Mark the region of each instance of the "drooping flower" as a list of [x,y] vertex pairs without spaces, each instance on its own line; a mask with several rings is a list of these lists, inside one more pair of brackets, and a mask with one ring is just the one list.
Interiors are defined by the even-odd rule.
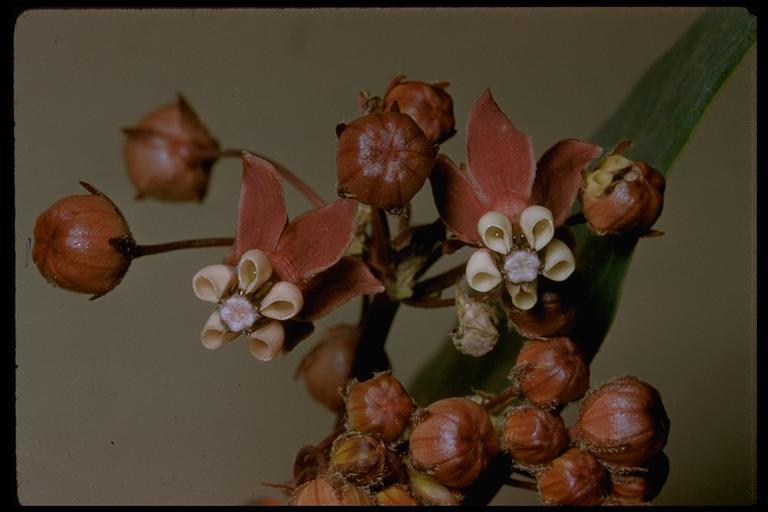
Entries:
[[288,351],[313,331],[312,321],[326,314],[357,295],[379,293],[385,289],[361,260],[343,256],[355,232],[356,202],[342,199],[310,211],[288,223],[281,179],[276,169],[266,160],[244,153],[243,158],[244,167],[235,243],[224,264],[210,265],[200,270],[193,278],[193,289],[198,298],[218,305],[201,332],[201,340],[206,348],[215,349],[241,335],[247,336],[251,355],[262,361],[270,360],[282,351]]
[[566,280],[576,268],[572,250],[562,241],[554,237],[556,229],[566,220],[581,183],[583,169],[602,152],[601,147],[574,139],[562,140],[546,151],[536,164],[530,137],[517,130],[507,116],[501,111],[488,89],[475,103],[467,123],[467,166],[458,166],[446,156],[441,154],[430,177],[435,201],[442,220],[460,242],[480,248],[471,255],[466,268],[467,283],[478,292],[490,292],[503,283],[515,307],[525,311],[532,308],[537,302],[537,281],[540,275],[555,281]]

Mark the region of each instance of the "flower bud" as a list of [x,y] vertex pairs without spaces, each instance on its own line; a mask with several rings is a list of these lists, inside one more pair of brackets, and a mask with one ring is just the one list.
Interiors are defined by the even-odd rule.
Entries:
[[539,280],[537,289],[538,299],[536,303],[531,309],[525,310],[514,307],[508,309],[508,317],[515,328],[523,337],[541,339],[561,334],[569,327],[575,316],[577,308],[574,289],[578,280],[572,278],[565,281],[557,282],[546,279]]
[[346,426],[349,430],[378,435],[386,442],[392,442],[398,439],[408,424],[409,419],[414,410],[414,403],[399,381],[392,376],[390,372],[383,372],[366,381],[353,383],[348,386],[346,399],[347,409],[347,417]]
[[419,504],[410,494],[405,486],[399,484],[395,484],[380,491],[375,495],[375,501],[378,506],[418,506]]
[[350,482],[365,486],[370,485],[382,479],[385,473],[385,464],[387,460],[387,450],[382,441],[369,435],[356,433],[347,433],[337,438],[333,444],[330,457],[330,469],[339,472]]
[[309,481],[301,485],[294,490],[289,499],[289,506],[343,505],[350,506],[371,506],[373,504],[366,492],[361,489],[341,480],[333,480],[327,477],[321,477]]
[[640,504],[650,502],[659,494],[669,475],[669,458],[662,452],[653,458],[643,470],[629,473],[612,473],[611,478],[611,495],[622,504]]
[[343,412],[345,405],[341,392],[349,379],[351,370],[359,340],[359,330],[354,326],[346,324],[339,324],[324,331],[316,345],[302,360],[297,370],[304,378],[307,390],[313,398],[334,412]]
[[135,244],[127,224],[120,211],[110,199],[89,184],[80,182],[91,194],[69,196],[57,201],[37,218],[34,230],[34,243],[32,258],[40,273],[52,284],[76,292],[93,294],[92,299],[103,295],[119,284],[131,262],[130,252]]
[[663,196],[665,188],[665,179],[660,173],[641,161],[632,161],[618,154],[613,154],[608,156],[596,170],[586,175],[580,194],[580,198],[583,208],[583,213],[591,230],[601,235],[634,232],[641,233],[649,230],[659,217],[663,207]]
[[456,286],[455,301],[458,319],[458,325],[450,334],[453,343],[459,352],[476,357],[484,355],[492,350],[499,339],[499,335],[494,323],[496,316],[492,306],[480,300],[475,300],[463,291],[461,286]]
[[571,448],[551,463],[550,467],[541,473],[537,478],[539,491],[545,504],[550,505],[565,505],[588,506],[596,505],[601,501],[603,494],[603,489],[607,481],[607,474],[597,460],[589,453],[577,448]]
[[457,490],[447,488],[431,476],[425,473],[417,471],[411,471],[409,474],[409,483],[416,497],[423,503],[427,505],[448,506],[460,506],[462,501],[462,496]]
[[535,465],[544,463],[553,459],[563,451],[568,445],[568,434],[561,416],[538,408],[527,405],[512,409],[506,415],[503,426],[503,443],[510,456],[517,462],[527,465]]
[[439,144],[451,137],[456,132],[452,98],[444,89],[450,84],[443,82],[431,84],[418,81],[406,81],[404,76],[400,75],[394,78],[390,84],[384,98],[384,109],[387,110],[391,108],[394,102],[398,103],[401,112],[413,118],[432,144]]
[[147,115],[135,127],[122,130],[128,136],[123,150],[128,174],[137,191],[137,198],[150,197],[162,200],[182,201],[201,200],[205,197],[210,171],[219,153],[219,144],[209,133],[185,99],[180,94],[177,102],[161,107]]
[[453,397],[436,401],[426,408],[426,417],[412,428],[409,440],[410,454],[415,467],[428,472],[444,485],[457,488],[463,488],[471,484],[488,465],[498,450],[498,442],[493,426],[487,413],[480,405],[466,398]]
[[522,392],[533,405],[545,408],[556,407],[581,398],[589,387],[589,368],[580,355],[572,341],[566,337],[558,337],[545,340],[532,340],[525,343],[517,357],[516,366],[512,372],[512,376],[519,384]]
[[669,428],[669,420],[658,392],[655,388],[633,376],[627,376],[614,379],[591,391],[581,404],[577,420],[573,429],[574,440],[597,457],[610,464],[620,467],[638,467],[660,452],[666,444]]
[[345,126],[339,137],[337,157],[338,192],[340,196],[354,198],[362,203],[387,210],[401,210],[422,187],[431,172],[435,159],[435,153],[432,145],[413,119],[407,115],[394,111],[367,114]]

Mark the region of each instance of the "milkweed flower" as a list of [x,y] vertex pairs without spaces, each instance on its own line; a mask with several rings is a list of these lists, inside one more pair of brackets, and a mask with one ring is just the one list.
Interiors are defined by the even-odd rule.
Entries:
[[224,263],[206,266],[193,277],[193,289],[198,298],[217,305],[201,331],[201,341],[206,348],[216,349],[242,335],[246,336],[251,354],[261,361],[271,360],[282,351],[288,351],[313,331],[312,321],[326,314],[357,295],[379,293],[385,289],[362,261],[344,255],[355,233],[356,202],[342,199],[307,212],[288,223],[281,179],[276,169],[266,160],[244,153],[243,158],[244,167],[235,242]]
[[575,269],[574,255],[568,245],[555,237],[555,230],[564,223],[578,192],[584,168],[602,153],[602,148],[576,139],[562,140],[546,151],[536,164],[530,137],[517,130],[487,90],[475,103],[467,123],[467,166],[458,166],[445,155],[440,154],[430,177],[435,202],[443,222],[459,241],[479,248],[471,255],[466,267],[466,277],[469,286],[479,292],[490,292],[503,283],[515,307],[525,311],[537,303],[537,282],[540,275],[555,282],[567,279]]

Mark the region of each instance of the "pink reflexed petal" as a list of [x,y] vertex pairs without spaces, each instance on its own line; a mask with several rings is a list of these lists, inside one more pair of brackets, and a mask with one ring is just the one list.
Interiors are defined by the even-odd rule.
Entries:
[[445,225],[458,239],[471,244],[477,244],[481,243],[477,228],[477,223],[480,217],[490,209],[490,204],[482,199],[479,190],[472,182],[466,171],[457,167],[447,156],[440,154],[437,159],[430,177],[431,186],[435,203],[441,218]]
[[286,228],[281,237],[274,252],[280,256],[271,261],[281,279],[292,281],[301,287],[300,281],[306,280],[337,263],[349,246],[355,231],[356,224],[355,220],[357,204],[354,200],[340,199],[310,211],[293,220]]
[[489,89],[485,91],[472,108],[467,124],[467,148],[468,172],[486,196],[492,210],[500,211],[506,214],[512,221],[516,221],[519,214],[527,205],[535,175],[535,160],[530,137],[517,130],[493,99]]
[[552,212],[555,227],[561,226],[568,216],[582,180],[582,171],[594,159],[602,154],[602,149],[596,145],[574,139],[567,139],[559,142],[545,152],[539,160],[536,179],[531,196],[531,204],[536,204],[546,207]]
[[242,254],[251,249],[259,249],[266,252],[275,248],[287,221],[287,215],[282,184],[279,174],[269,162],[244,152],[243,157],[243,178],[239,203],[236,237],[233,249],[227,258],[227,262],[233,264],[237,262]]
[[335,265],[326,271],[316,276],[307,283],[303,291],[304,297],[304,307],[300,313],[301,317],[310,320],[314,320],[329,313],[349,300],[361,294],[375,294],[383,292],[385,288],[379,280],[374,277],[367,265],[359,260],[349,257],[344,257]]

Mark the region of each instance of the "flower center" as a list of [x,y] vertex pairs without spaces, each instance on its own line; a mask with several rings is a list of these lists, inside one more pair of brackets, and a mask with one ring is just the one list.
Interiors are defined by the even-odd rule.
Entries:
[[504,261],[503,271],[508,281],[515,284],[530,282],[536,279],[538,274],[541,263],[538,256],[535,252],[527,250],[512,250],[506,257]]
[[243,296],[239,295],[233,295],[224,302],[220,307],[219,314],[222,321],[232,332],[241,332],[253,325],[259,317],[259,315],[249,300]]

